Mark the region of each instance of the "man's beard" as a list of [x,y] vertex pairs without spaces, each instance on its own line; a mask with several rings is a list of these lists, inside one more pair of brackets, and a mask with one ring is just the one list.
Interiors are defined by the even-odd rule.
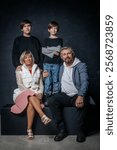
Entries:
[[73,58],[71,58],[67,57],[65,60],[66,65],[71,65],[73,62]]

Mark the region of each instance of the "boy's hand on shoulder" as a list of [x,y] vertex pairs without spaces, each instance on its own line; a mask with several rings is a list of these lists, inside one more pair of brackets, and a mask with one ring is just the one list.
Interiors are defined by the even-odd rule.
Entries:
[[22,71],[22,66],[20,64],[18,67],[17,65],[16,71]]

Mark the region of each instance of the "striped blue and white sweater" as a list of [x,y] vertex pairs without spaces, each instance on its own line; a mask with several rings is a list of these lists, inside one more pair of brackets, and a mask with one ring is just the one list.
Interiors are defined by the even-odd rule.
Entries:
[[42,52],[44,56],[43,61],[43,63],[55,64],[59,64],[60,62],[60,56],[54,55],[54,52],[60,52],[60,50],[63,45],[63,40],[60,38],[46,38],[43,43],[42,48]]

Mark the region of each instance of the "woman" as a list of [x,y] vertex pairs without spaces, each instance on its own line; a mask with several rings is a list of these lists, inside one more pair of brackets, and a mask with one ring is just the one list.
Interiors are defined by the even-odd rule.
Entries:
[[20,69],[16,69],[16,77],[18,88],[14,90],[13,99],[15,104],[11,107],[11,112],[18,114],[22,113],[26,108],[27,112],[27,129],[28,139],[33,139],[34,137],[32,129],[33,122],[35,114],[35,110],[38,113],[41,119],[42,123],[43,123],[46,125],[51,122],[51,119],[46,116],[42,110],[43,106],[42,105],[43,87],[42,77],[41,72],[39,68],[34,62],[34,58],[31,52],[29,51],[25,51],[21,54],[20,61],[21,65]]

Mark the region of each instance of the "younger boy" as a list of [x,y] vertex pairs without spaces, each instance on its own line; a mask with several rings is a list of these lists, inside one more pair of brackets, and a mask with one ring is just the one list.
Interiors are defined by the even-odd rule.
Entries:
[[61,60],[59,54],[60,54],[60,50],[63,45],[63,40],[57,36],[57,34],[59,30],[59,24],[55,21],[51,21],[48,25],[48,27],[49,37],[44,40],[42,47],[42,52],[44,56],[43,63],[43,68],[44,72],[42,73],[44,73],[48,72],[48,76],[44,78],[44,93],[46,96],[46,98],[51,95],[59,92],[58,84],[58,80],[60,64]]

